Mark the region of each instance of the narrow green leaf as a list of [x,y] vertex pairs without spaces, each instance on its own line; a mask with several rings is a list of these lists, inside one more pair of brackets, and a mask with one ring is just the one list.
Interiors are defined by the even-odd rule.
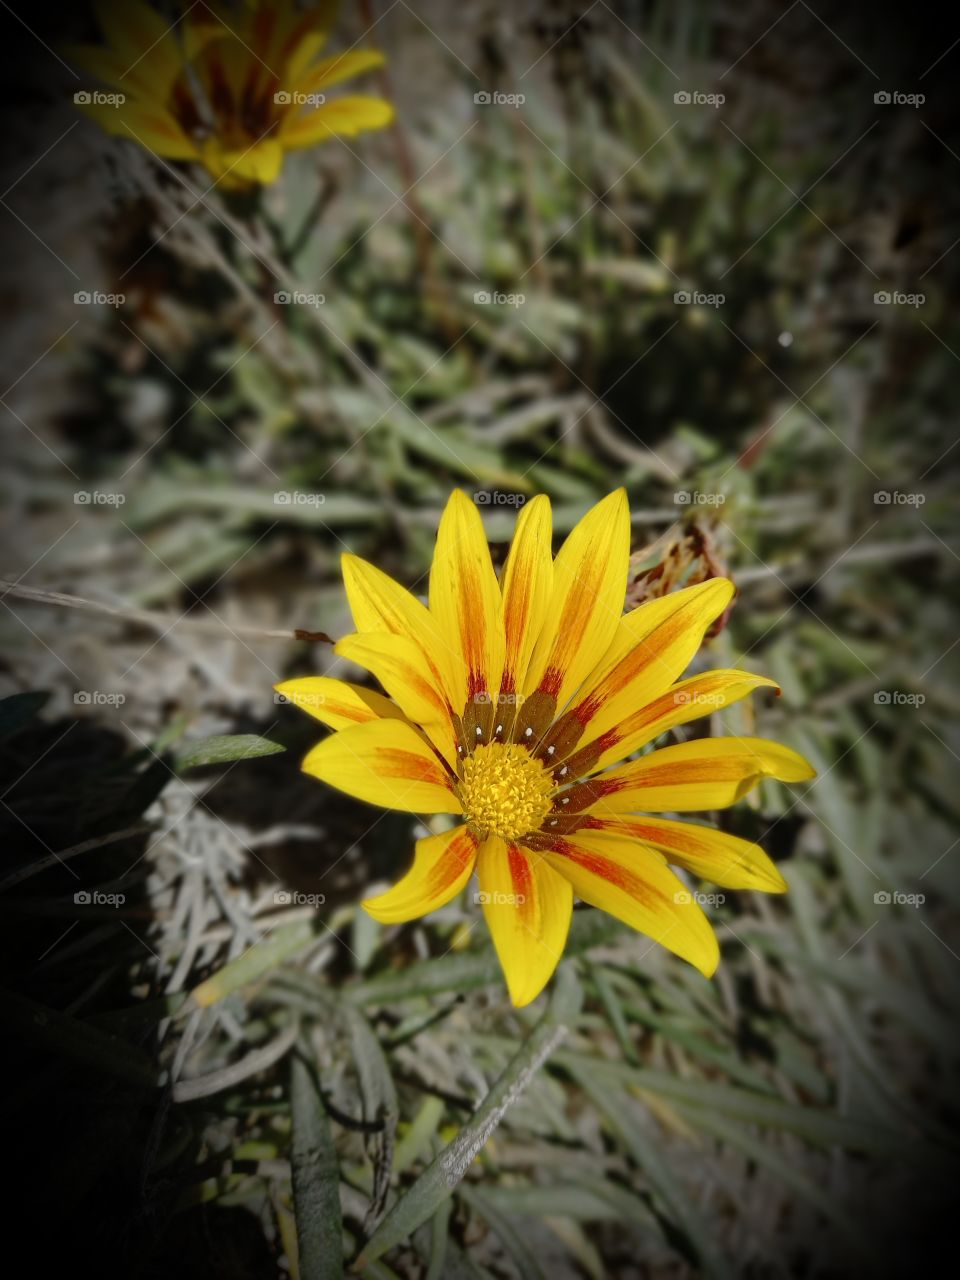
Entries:
[[789,1157],[776,1147],[753,1136],[744,1126],[703,1108],[681,1105],[677,1111],[702,1131],[713,1135],[738,1148],[761,1168],[766,1168],[792,1190],[805,1199],[830,1220],[860,1253],[870,1254],[867,1238],[858,1230],[847,1207],[820,1189]]
[[428,1148],[437,1131],[445,1110],[445,1103],[441,1098],[431,1094],[426,1097],[407,1131],[396,1145],[392,1170],[397,1174],[402,1173],[421,1157]]
[[[343,988],[343,998],[353,1005],[390,1004],[400,1000],[469,990],[503,981],[501,967],[491,946],[480,952],[448,955],[416,964],[403,971],[389,973]],[[595,946],[606,944],[624,930],[625,926],[601,912],[591,909],[574,913],[566,949],[567,956],[580,954]]]
[[315,941],[314,924],[309,920],[302,920],[285,927],[278,927],[262,941],[252,947],[192,990],[189,1000],[180,1008],[181,1015],[198,1007],[209,1007],[245,985],[257,980]]
[[566,1034],[566,1024],[576,1016],[582,994],[571,966],[562,965],[550,1003],[544,1016],[510,1061],[473,1116],[449,1145],[440,1152],[406,1194],[396,1202],[362,1252],[358,1266],[376,1258],[408,1237],[434,1214],[441,1203],[452,1194],[501,1120]]
[[374,1168],[373,1191],[368,1218],[371,1223],[380,1218],[388,1196],[398,1112],[397,1094],[388,1062],[377,1036],[361,1013],[355,1008],[342,1006],[340,1012],[349,1030],[351,1049],[358,1073],[364,1122],[378,1122],[381,1127],[367,1138],[367,1148],[372,1157]]
[[214,765],[282,753],[287,748],[266,738],[251,734],[214,736],[185,745],[174,757],[174,768],[179,771],[206,765]]
[[511,1222],[508,1214],[504,1213],[479,1190],[470,1188],[466,1183],[458,1189],[458,1196],[488,1223],[499,1239],[505,1250],[511,1257],[521,1276],[533,1280],[546,1280],[545,1274],[532,1249],[516,1226]]
[[726,1259],[720,1256],[707,1223],[660,1151],[657,1136],[646,1133],[632,1110],[631,1101],[621,1091],[613,1090],[598,1075],[588,1070],[574,1069],[574,1077],[622,1140],[634,1161],[643,1171],[666,1212],[687,1239],[705,1276],[730,1277],[732,1273]]
[[339,1190],[340,1180],[339,1167],[327,1115],[318,1091],[311,1068],[301,1056],[294,1055],[291,1066],[290,1097],[293,1128],[291,1166],[299,1260],[298,1268],[300,1280],[340,1280],[343,1275],[342,1226]]

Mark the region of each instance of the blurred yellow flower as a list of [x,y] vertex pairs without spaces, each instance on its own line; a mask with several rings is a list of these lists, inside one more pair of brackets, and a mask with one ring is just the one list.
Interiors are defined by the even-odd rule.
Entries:
[[233,189],[272,183],[279,177],[286,151],[310,148],[336,135],[349,136],[388,125],[393,119],[392,105],[379,97],[356,95],[327,100],[326,91],[355,75],[383,64],[383,55],[374,50],[350,50],[320,59],[336,6],[328,3],[303,8],[291,0],[248,0],[234,7],[217,0],[192,5],[178,22],[171,24],[144,0],[127,0],[121,5],[95,0],[95,8],[106,45],[75,45],[64,50],[76,65],[110,90],[77,92],[74,100],[109,134],[133,139],[159,157],[202,162],[220,185]]
[[327,677],[305,677],[275,686],[285,697],[336,731],[308,753],[303,770],[361,800],[396,810],[458,815],[461,824],[417,842],[413,866],[389,891],[362,903],[372,917],[386,923],[406,922],[443,906],[461,892],[476,870],[481,902],[514,1004],[524,1006],[541,992],[563,953],[575,895],[644,932],[710,976],[720,959],[716,938],[694,894],[669,870],[668,863],[723,886],[782,893],[788,885],[760,846],[713,828],[646,814],[723,809],[766,778],[800,783],[815,772],[795,750],[755,737],[695,738],[630,758],[668,730],[723,708],[774,681],[740,670],[711,670],[678,682],[712,623],[729,606],[735,587],[716,577],[623,612],[629,558],[630,518],[624,490],[617,490],[586,514],[552,558],[550,503],[541,495],[523,507],[503,573],[496,578],[478,510],[461,491],[454,491],[440,522],[426,606],[378,569],[350,554],[343,559],[344,582],[358,632],[339,641],[334,652],[374,674],[388,696]]

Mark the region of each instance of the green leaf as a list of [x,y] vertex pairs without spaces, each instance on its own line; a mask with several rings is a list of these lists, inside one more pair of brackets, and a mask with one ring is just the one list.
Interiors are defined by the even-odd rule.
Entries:
[[705,1276],[725,1277],[733,1275],[726,1260],[720,1257],[706,1221],[682,1184],[674,1174],[659,1148],[657,1135],[647,1133],[635,1114],[631,1101],[622,1091],[614,1090],[596,1073],[581,1067],[573,1070],[574,1077],[588,1095],[596,1108],[605,1116],[610,1127],[619,1135],[634,1161],[643,1171],[665,1210],[687,1238]]
[[403,1172],[422,1156],[429,1147],[436,1134],[445,1111],[444,1100],[430,1093],[424,1100],[416,1115],[404,1135],[396,1145],[393,1164],[393,1173],[398,1174]]
[[343,1006],[341,1012],[349,1031],[351,1048],[359,1079],[364,1122],[378,1122],[382,1127],[368,1138],[368,1151],[373,1148],[374,1179],[370,1218],[375,1221],[382,1212],[388,1195],[398,1111],[397,1093],[387,1059],[376,1035],[362,1014],[355,1008]]
[[302,920],[284,927],[278,927],[262,941],[251,947],[192,990],[189,1000],[180,1008],[181,1015],[200,1007],[209,1007],[242,987],[259,979],[314,942],[316,937],[313,922],[309,920]]
[[[343,998],[353,1005],[390,1004],[398,1000],[464,991],[503,981],[501,967],[491,946],[480,952],[447,955],[413,965],[407,970],[393,972],[344,988]],[[606,944],[624,930],[625,926],[601,912],[590,909],[574,913],[565,953],[571,956],[580,954],[594,946]]]
[[457,1192],[460,1198],[487,1222],[499,1239],[505,1250],[511,1257],[521,1276],[537,1280],[545,1280],[545,1274],[532,1249],[516,1226],[510,1221],[510,1217],[484,1195],[482,1191],[470,1188],[464,1183]]
[[518,1098],[566,1034],[566,1024],[575,1018],[582,995],[571,966],[564,964],[558,973],[558,979],[547,1011],[528,1038],[514,1055],[475,1113],[450,1144],[440,1152],[406,1194],[396,1202],[362,1252],[358,1266],[377,1258],[408,1237],[435,1214],[441,1203],[451,1195],[509,1108]]
[[179,771],[206,765],[216,765],[241,760],[273,755],[286,751],[285,747],[266,738],[250,734],[213,736],[187,745],[178,752],[174,759],[174,768]]
[[301,1280],[339,1280],[343,1276],[342,1229],[339,1188],[340,1184],[339,1166],[327,1116],[310,1066],[300,1055],[294,1055],[291,1067],[290,1099],[293,1127],[291,1167],[299,1258],[298,1269]]

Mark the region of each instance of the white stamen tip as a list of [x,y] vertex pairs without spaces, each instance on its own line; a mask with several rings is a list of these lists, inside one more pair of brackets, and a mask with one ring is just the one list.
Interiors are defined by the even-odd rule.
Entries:
[[568,797],[564,797],[561,802],[565,805],[569,804],[570,800],[570,798]]
[[496,733],[498,734],[502,733],[503,729],[503,725],[499,724],[496,728]]
[[550,745],[547,749],[547,754],[552,756],[555,752],[556,749],[554,745]]
[[563,777],[567,774],[568,770],[568,766],[564,765],[559,772],[559,776]]
[[476,728],[476,736],[478,737],[482,737],[482,728],[478,725]]
[[532,727],[527,727],[525,731],[525,736],[529,738],[532,736],[533,731]]

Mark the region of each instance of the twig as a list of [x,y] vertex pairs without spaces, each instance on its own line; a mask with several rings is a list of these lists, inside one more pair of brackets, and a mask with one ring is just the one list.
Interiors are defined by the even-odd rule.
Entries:
[[57,864],[61,864],[73,857],[100,847],[120,841],[129,837],[150,832],[151,826],[144,824],[139,824],[76,844],[58,852],[53,852],[33,862],[20,867],[0,878],[0,891],[11,887]]
[[278,1036],[268,1044],[250,1053],[239,1061],[224,1068],[190,1080],[178,1081],[173,1087],[173,1102],[185,1102],[217,1093],[234,1086],[274,1065],[291,1049],[299,1033],[299,1023],[295,1020]]
[[301,629],[275,629],[246,626],[228,626],[224,623],[203,619],[194,619],[184,615],[179,616],[127,606],[117,606],[64,593],[35,588],[0,579],[0,599],[8,595],[36,603],[76,609],[118,618],[128,622],[149,627],[164,635],[175,626],[184,626],[197,632],[222,636],[226,632],[263,639],[294,640],[333,643],[326,633]]

